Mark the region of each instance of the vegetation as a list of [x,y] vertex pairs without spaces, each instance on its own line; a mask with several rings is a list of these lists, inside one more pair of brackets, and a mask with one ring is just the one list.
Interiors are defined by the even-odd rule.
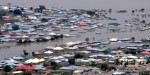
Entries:
[[88,42],[89,42],[89,38],[86,38],[85,41]]
[[0,21],[0,25],[4,25],[3,24],[7,23],[7,21]]
[[15,30],[19,30],[19,26],[15,25],[11,27],[13,28],[11,29]]
[[131,37],[131,41],[134,42],[135,41],[135,37]]
[[112,13],[112,9],[109,9],[108,12]]
[[20,9],[16,9],[12,12],[16,15],[22,15],[22,11]]
[[42,18],[41,21],[44,22],[48,22],[48,19],[44,18]]
[[71,58],[67,61],[72,65],[76,64],[75,63],[75,59],[73,58]]
[[5,17],[6,15],[6,11],[2,10],[0,12],[0,21],[4,15]]
[[119,59],[116,59],[115,62],[116,65],[119,65]]
[[74,57],[75,58],[83,58],[84,56],[84,55],[80,53],[76,53]]
[[43,12],[44,8],[45,9],[47,8],[43,5],[39,5],[39,12]]
[[55,62],[51,62],[52,69],[55,70],[57,66],[57,63]]
[[96,14],[95,13],[94,11],[87,11],[87,14],[92,16]]
[[101,64],[100,70],[101,68],[102,71],[106,71],[108,69],[108,65],[106,64]]
[[12,70],[10,66],[7,65],[2,69],[6,72],[10,72]]

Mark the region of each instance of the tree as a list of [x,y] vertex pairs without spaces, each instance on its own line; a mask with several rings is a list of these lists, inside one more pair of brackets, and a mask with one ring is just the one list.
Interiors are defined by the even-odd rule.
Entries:
[[75,63],[75,59],[73,58],[71,58],[67,61],[72,65],[76,64]]
[[143,8],[139,11],[144,12],[146,10]]
[[55,35],[53,36],[55,40],[59,40],[57,39],[61,38],[57,35]]
[[61,33],[60,38],[63,39],[64,35],[62,34]]
[[15,25],[11,27],[13,28],[11,29],[15,30],[19,30],[20,29],[19,26]]
[[116,59],[115,62],[116,65],[119,65],[120,61],[119,63],[119,59]]
[[92,16],[96,14],[95,13],[94,11],[87,11],[87,14]]
[[114,71],[117,70],[116,67],[112,66],[108,68],[109,71],[114,70]]
[[33,10],[33,7],[28,8],[31,10]]
[[76,53],[74,57],[75,58],[83,58],[84,56],[84,55],[80,53]]
[[0,30],[0,35],[4,35],[3,34]]
[[0,21],[4,15],[5,17],[6,15],[6,11],[2,10],[0,12]]
[[7,4],[9,8],[11,7],[11,3],[9,3]]
[[85,41],[88,42],[89,42],[89,38],[86,38]]
[[131,37],[131,41],[134,42],[135,41],[135,37]]
[[24,11],[24,9],[25,8],[21,7],[21,11]]
[[100,67],[102,71],[106,71],[108,69],[108,65],[106,64],[101,64],[101,67]]
[[3,69],[4,72],[5,70],[6,74],[4,75],[7,75],[7,72],[9,72],[13,69],[9,66],[7,64]]
[[48,22],[48,19],[44,18],[42,18],[41,21],[44,22]]
[[20,9],[16,9],[12,12],[16,15],[22,15],[22,11]]
[[136,11],[132,10],[132,14],[133,13]]
[[45,9],[47,8],[43,5],[39,5],[39,8],[40,12],[43,12],[44,8]]
[[53,68],[55,70],[57,66],[57,63],[55,62],[51,62],[51,65]]
[[107,12],[112,13],[112,9],[108,9],[110,10]]
[[125,62],[124,67],[127,67],[128,63],[128,62],[129,61]]

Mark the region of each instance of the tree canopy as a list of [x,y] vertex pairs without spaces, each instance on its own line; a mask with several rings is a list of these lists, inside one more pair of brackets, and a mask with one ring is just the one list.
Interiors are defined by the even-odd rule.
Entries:
[[44,9],[45,9],[47,8],[43,5],[39,5],[39,9],[41,13]]
[[2,10],[0,12],[0,21],[4,15],[5,17],[6,15],[6,11]]
[[15,9],[13,13],[16,15],[21,15],[22,13],[23,12],[19,9]]

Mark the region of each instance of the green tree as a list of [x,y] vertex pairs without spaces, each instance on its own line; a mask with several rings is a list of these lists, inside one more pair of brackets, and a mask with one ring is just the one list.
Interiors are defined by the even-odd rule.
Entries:
[[112,9],[109,9],[108,12],[112,13]]
[[146,10],[143,8],[139,11],[144,12]]
[[124,67],[127,67],[128,63],[128,62],[129,61],[125,62]]
[[85,40],[88,44],[89,41],[89,38],[85,38]]
[[134,42],[135,41],[135,37],[131,37],[131,41]]
[[75,63],[75,59],[73,58],[71,58],[67,61],[72,65],[76,64]]
[[119,59],[116,59],[115,62],[116,65],[119,65]]
[[60,36],[61,40],[64,36],[62,33]]
[[28,8],[31,10],[33,10],[33,7]]
[[9,8],[11,7],[11,3],[9,3],[7,4]]
[[0,21],[4,15],[5,17],[6,15],[6,11],[2,10],[0,12]]
[[136,11],[132,10],[132,14],[133,13]]
[[47,8],[43,5],[39,5],[39,9],[41,13],[44,9],[45,9]]
[[117,70],[116,67],[112,66],[110,67],[108,67],[108,71],[115,70],[113,71]]
[[87,14],[92,16],[95,15],[95,11],[87,11]]
[[51,67],[52,65],[53,70],[55,70],[57,66],[57,63],[55,62],[51,62]]
[[75,58],[83,58],[84,56],[84,55],[80,53],[76,53],[74,57]]
[[20,9],[16,9],[12,12],[16,15],[22,15],[22,11]]
[[15,30],[19,30],[20,29],[19,26],[15,25],[11,27],[13,28],[11,29]]
[[102,71],[104,71],[108,70],[108,65],[106,64],[101,64],[101,67],[100,67]]
[[42,18],[41,21],[44,22],[48,22],[48,19],[44,18]]
[[7,75],[7,73],[11,71],[12,69],[10,66],[6,65],[3,69],[4,72],[5,70],[6,74],[5,75]]

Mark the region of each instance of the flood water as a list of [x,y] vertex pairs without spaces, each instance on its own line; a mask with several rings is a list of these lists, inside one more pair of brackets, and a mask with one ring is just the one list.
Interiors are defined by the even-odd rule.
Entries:
[[48,7],[57,7],[72,8],[76,8],[91,9],[105,9],[110,8],[121,9],[125,9],[140,8],[149,8],[150,5],[149,4],[150,1],[148,0],[0,0],[0,5],[7,5],[5,4],[11,3],[12,5],[25,6],[35,6],[35,7],[39,5],[44,5]]
[[[109,32],[105,29],[107,28],[97,29],[93,32],[79,33],[84,31],[85,32],[84,28],[87,28],[85,27],[78,27],[77,30],[79,31],[72,32],[68,32],[70,31],[66,29],[62,29],[61,31],[55,33],[73,33],[78,34],[81,36],[79,37],[67,37],[62,40],[56,41],[51,42],[51,41],[39,43],[35,43],[23,45],[16,45],[16,43],[12,42],[4,43],[0,44],[0,46],[12,46],[9,48],[1,48],[0,51],[0,59],[8,58],[9,57],[16,56],[22,54],[22,50],[24,49],[30,52],[43,49],[48,46],[51,46],[60,45],[67,42],[72,41],[84,41],[86,37],[90,38],[91,40],[94,36],[95,38],[95,40],[107,40],[107,39],[112,37],[121,38],[126,38],[135,37],[137,41],[138,40],[142,38],[149,37],[150,35],[150,30],[145,31],[141,31],[133,30],[136,28],[131,28],[133,29],[131,33],[130,28],[131,27],[124,27],[125,24],[124,21],[133,18],[137,16],[131,16],[131,12],[130,9],[143,8],[144,8],[148,9],[150,5],[149,4],[150,1],[148,0],[0,0],[0,5],[6,5],[7,3],[11,3],[12,5],[25,6],[33,6],[35,7],[39,5],[44,5],[48,7],[56,7],[73,8],[91,9],[107,9],[111,8],[115,9],[114,12],[117,9],[128,9],[129,13],[123,14],[112,13],[107,15],[118,19],[117,21],[99,20],[100,23],[105,24],[109,23],[110,22],[116,22],[121,24],[122,30],[128,30],[125,32]],[[144,19],[147,21],[149,21],[148,17]],[[103,34],[96,34],[96,32],[100,32]],[[145,12],[149,13],[150,11],[148,10]]]

